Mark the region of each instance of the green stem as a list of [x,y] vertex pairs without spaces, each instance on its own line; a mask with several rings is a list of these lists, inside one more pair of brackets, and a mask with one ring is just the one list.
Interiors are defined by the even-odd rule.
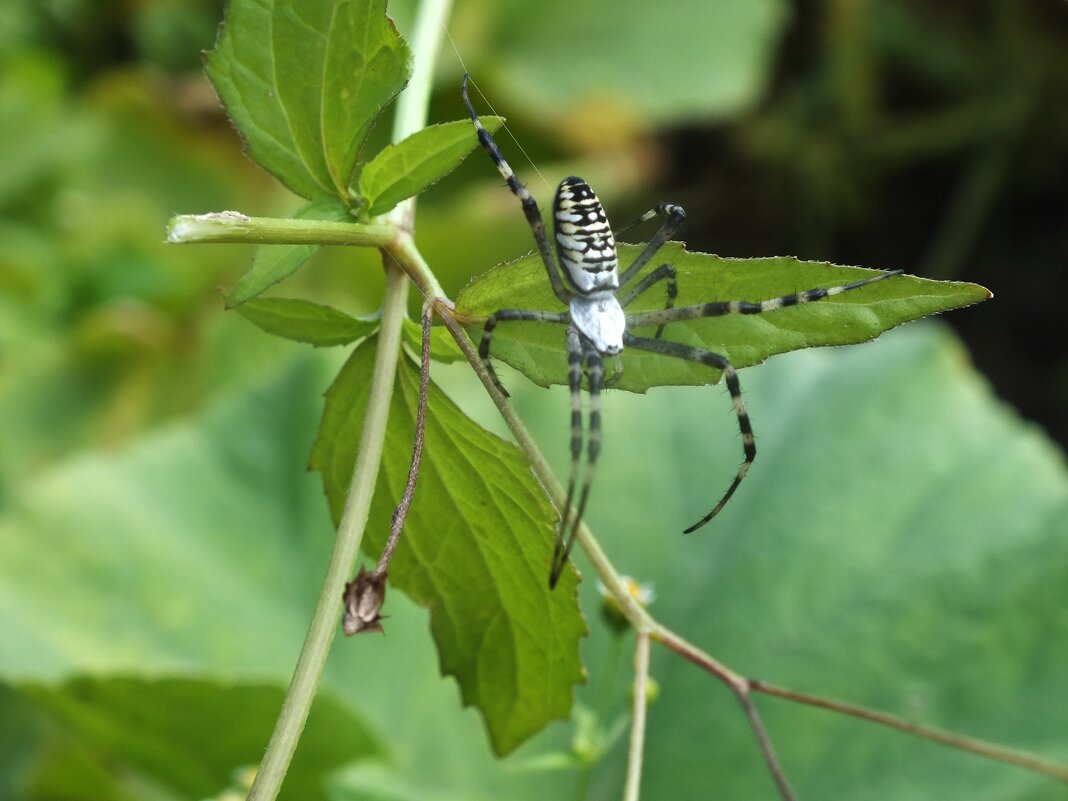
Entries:
[[266,244],[305,244],[385,247],[396,235],[395,227],[388,225],[302,219],[288,219],[249,217],[238,212],[229,211],[198,215],[180,215],[172,218],[168,225],[166,242],[172,244],[233,243]]
[[407,281],[401,272],[387,271],[387,286],[368,403],[351,483],[333,551],[312,620],[300,654],[288,692],[264,757],[248,797],[249,801],[272,801],[276,798],[307,719],[342,610],[340,602],[345,584],[351,574],[369,513],[384,443],[407,302]]
[[633,707],[627,773],[624,791],[624,801],[638,801],[640,792],[640,783],[642,770],[647,706],[647,691],[649,668],[649,656],[650,644],[648,631],[639,630],[636,637],[634,663]]
[[[409,244],[414,224],[414,198],[399,205],[387,217],[387,226],[343,226],[350,231],[355,227],[379,240],[365,243],[382,247],[386,278],[385,297],[368,402],[350,486],[326,576],[293,677],[268,747],[247,799],[251,801],[275,801],[305,726],[342,611],[341,599],[347,581],[352,572],[368,517],[382,456],[401,343],[402,324],[406,316],[408,280],[389,250],[399,242]],[[424,0],[418,11],[413,47],[418,55],[411,84],[398,103],[392,139],[397,142],[425,126],[431,76],[439,39],[450,0]],[[294,221],[306,226],[311,220]]]

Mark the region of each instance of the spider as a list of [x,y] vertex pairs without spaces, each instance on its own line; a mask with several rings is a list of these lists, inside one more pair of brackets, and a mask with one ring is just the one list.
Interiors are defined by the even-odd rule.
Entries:
[[[840,286],[812,289],[765,301],[720,301],[676,308],[676,270],[669,264],[660,265],[620,294],[682,225],[686,214],[679,205],[661,203],[625,228],[662,217],[659,228],[636,259],[620,274],[614,236],[600,201],[585,180],[572,176],[560,182],[553,203],[554,254],[536,201],[510,168],[492,136],[482,125],[468,95],[468,76],[465,72],[461,94],[479,139],[511,191],[520,201],[553,291],[567,311],[502,309],[487,317],[478,353],[498,390],[507,395],[490,361],[491,336],[500,322],[528,321],[566,325],[571,421],[570,444],[571,462],[567,493],[557,530],[548,586],[554,588],[567,562],[587,504],[601,443],[600,393],[605,384],[603,357],[619,355],[625,346],[699,363],[721,371],[733,405],[741,434],[744,459],[724,494],[709,512],[683,532],[692,533],[715,517],[735,493],[756,457],[755,440],[736,372],[727,356],[661,338],[666,325],[680,321],[731,314],[759,314],[814,301],[878,282],[903,272],[899,269]],[[624,310],[632,301],[660,282],[665,284],[667,298],[664,310],[628,314]],[[589,409],[586,466],[573,515],[583,440],[581,385],[584,370],[588,381]],[[634,336],[629,329],[658,325],[653,338]]]

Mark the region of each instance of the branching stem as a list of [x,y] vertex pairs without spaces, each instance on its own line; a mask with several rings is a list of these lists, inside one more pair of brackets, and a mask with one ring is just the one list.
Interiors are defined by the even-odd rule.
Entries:
[[955,749],[1013,765],[1068,783],[1068,767],[1042,759],[1030,754],[932,727],[920,725],[889,714],[857,705],[786,689],[758,680],[750,680],[751,690],[798,703],[828,710],[857,718],[908,733]]

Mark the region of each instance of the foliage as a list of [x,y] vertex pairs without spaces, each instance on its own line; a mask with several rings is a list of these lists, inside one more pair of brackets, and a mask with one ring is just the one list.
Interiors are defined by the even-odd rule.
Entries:
[[[457,677],[465,703],[476,705],[483,713],[493,745],[499,753],[507,753],[555,718],[568,717],[573,685],[584,678],[575,643],[586,631],[575,605],[577,578],[572,570],[556,592],[546,592],[544,569],[550,558],[555,513],[518,449],[481,429],[434,386],[428,404],[426,454],[417,497],[406,526],[405,545],[390,566],[390,582],[432,611],[431,628],[439,647],[442,672]],[[327,393],[321,426],[312,451],[310,466],[321,473],[335,522],[339,522],[353,470],[352,455],[357,449],[375,355],[373,339],[356,349]],[[365,547],[371,553],[380,552],[407,475],[418,387],[414,369],[405,363],[400,369],[375,505]]]
[[266,3],[234,2],[228,6],[227,18],[217,46],[206,58],[206,70],[248,146],[250,155],[298,195],[311,199],[326,195],[346,196],[362,147],[379,111],[396,96],[409,79],[411,54],[392,22],[385,15],[385,0],[377,0],[369,6],[355,0],[304,3],[278,0]]
[[[257,763],[283,693],[276,686],[182,678],[96,678],[80,676],[56,685],[29,683],[18,684],[18,697],[8,690],[4,726],[32,732],[45,754],[23,779],[37,797],[85,797],[89,791],[104,797],[122,797],[139,786],[142,792],[197,798],[217,794],[231,784],[240,789],[242,770],[248,774]],[[332,699],[323,698],[316,704],[309,721],[304,747],[292,766],[284,798],[327,800],[320,776],[354,760],[382,757],[383,751],[360,718]]]
[[[29,36],[4,58],[0,90],[3,236],[0,412],[8,424],[0,460],[0,676],[5,682],[0,744],[0,797],[203,797],[228,791],[234,769],[258,759],[322,573],[329,522],[315,481],[300,473],[322,409],[316,393],[332,385],[315,455],[335,514],[345,486],[375,339],[374,278],[360,268],[330,274],[335,255],[312,245],[262,245],[246,277],[235,280],[233,249],[165,250],[157,245],[162,219],[174,211],[292,207],[239,159],[225,126],[197,123],[173,86],[145,74],[86,77]],[[615,558],[659,587],[663,616],[721,655],[767,678],[836,694],[1056,756],[1063,628],[1047,610],[1067,584],[1057,536],[1066,505],[1064,464],[1044,440],[993,403],[956,345],[930,330],[902,333],[855,352],[798,354],[742,376],[762,448],[755,470],[715,531],[684,540],[673,533],[707,505],[716,476],[729,477],[735,457],[726,414],[713,432],[703,422],[719,393],[673,388],[607,399],[605,455],[589,516]],[[553,512],[518,451],[465,416],[482,401],[458,369],[436,364],[432,401],[427,464],[391,582],[428,608],[441,664],[485,717],[492,746],[505,753],[568,710],[584,662],[594,678],[577,696],[606,731],[623,698],[611,692],[609,634],[596,625],[580,660],[573,574],[551,595],[542,586]],[[467,121],[443,124],[386,147],[382,110],[407,79],[407,46],[384,16],[354,13],[366,4],[277,3],[233,3],[209,69],[252,155],[307,201],[296,217],[363,222],[431,186],[476,146]],[[390,797],[543,797],[568,792],[569,774],[515,774],[489,759],[475,717],[455,715],[455,690],[435,676],[424,611],[391,595],[387,637],[339,647],[287,785],[293,797],[323,797],[328,772],[331,798],[367,798],[384,774]],[[621,13],[585,55],[614,75],[647,75],[630,122],[737,115],[764,87],[783,10],[776,4],[734,4],[729,26],[660,13],[685,24],[666,47],[650,48],[650,26]],[[904,798],[940,793],[995,798],[1048,798],[1048,785],[888,734],[768,703],[765,712],[803,795]],[[683,665],[655,665],[665,690],[651,717],[648,797],[685,792],[684,777],[743,797],[768,792],[743,722]],[[680,326],[678,337],[720,348],[745,365],[794,347],[865,340],[903,320],[983,299],[975,286],[893,279],[838,301],[792,310],[756,331],[751,320],[711,320]],[[492,217],[470,192],[431,193],[419,217],[429,261],[466,279],[491,245],[513,254],[527,235],[514,202],[480,161],[503,217]],[[728,260],[673,248],[661,255],[683,267],[681,302],[765,296],[838,281],[856,269],[783,260]],[[535,44],[553,13],[527,24],[507,5],[495,22],[516,38],[489,58],[517,57],[492,78],[528,118],[567,105]],[[406,470],[412,435],[414,369],[404,361],[397,379],[386,451],[366,545],[379,547]],[[474,318],[502,306],[552,303],[540,265],[529,259],[484,273],[459,300]],[[499,353],[539,384],[558,383],[564,363],[558,330],[501,327]],[[506,377],[521,411],[546,443],[564,442],[565,398]],[[707,383],[715,376],[627,354],[624,388]],[[214,294],[220,282],[243,317],[279,337],[322,346],[359,342],[344,367],[332,352],[294,356],[294,345],[254,334],[244,320],[220,320]],[[666,81],[643,67],[645,51],[671,76],[700,55],[714,81]],[[326,63],[380,65],[376,80],[342,85]],[[557,726],[519,756],[562,750],[581,763]],[[13,29],[39,32],[36,4],[15,3]],[[611,754],[592,798],[614,794],[620,771]],[[434,358],[456,361],[455,343],[435,329]],[[377,760],[383,774],[335,770],[356,757]],[[731,33],[729,51],[697,41],[711,29]],[[590,120],[577,113],[559,126],[565,139]],[[137,43],[164,48],[142,20]],[[367,50],[337,49],[358,30]],[[292,298],[261,296],[283,279]],[[456,81],[447,81],[440,106],[455,103]],[[343,294],[356,298],[347,312],[327,305]],[[309,55],[301,28],[321,33]],[[181,31],[202,30],[198,8]],[[537,702],[509,706],[524,691]],[[419,329],[405,324],[410,349]]]

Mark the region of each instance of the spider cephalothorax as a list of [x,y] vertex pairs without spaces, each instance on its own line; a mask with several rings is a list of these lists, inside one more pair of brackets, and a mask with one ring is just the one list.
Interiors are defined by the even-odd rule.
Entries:
[[[602,356],[616,356],[626,346],[703,364],[721,372],[733,403],[742,437],[744,460],[725,493],[706,515],[684,531],[688,534],[707,523],[724,507],[743,479],[756,455],[754,438],[735,369],[724,355],[660,338],[668,324],[680,321],[731,314],[758,314],[829,297],[885,279],[902,271],[893,271],[840,286],[813,289],[764,301],[720,301],[674,308],[677,295],[676,272],[670,264],[662,264],[619,294],[670,238],[686,218],[682,207],[664,202],[640,217],[636,224],[663,217],[661,225],[633,263],[620,275],[615,239],[601,202],[583,179],[571,176],[560,183],[553,204],[555,255],[551,249],[536,201],[514,174],[489,132],[482,126],[467,94],[468,77],[465,73],[461,92],[483,148],[488,152],[512,192],[520,199],[554,293],[568,311],[502,309],[487,318],[478,351],[491,377],[504,394],[489,359],[493,331],[501,321],[533,321],[565,325],[571,399],[571,467],[566,500],[563,504],[549,580],[550,587],[554,587],[567,561],[584,512],[600,448],[600,393],[605,381]],[[586,467],[576,509],[572,512],[582,451],[581,381],[585,369],[590,399]],[[626,314],[625,309],[633,300],[661,281],[667,289],[664,310]],[[657,325],[653,338],[633,336],[629,330]]]

